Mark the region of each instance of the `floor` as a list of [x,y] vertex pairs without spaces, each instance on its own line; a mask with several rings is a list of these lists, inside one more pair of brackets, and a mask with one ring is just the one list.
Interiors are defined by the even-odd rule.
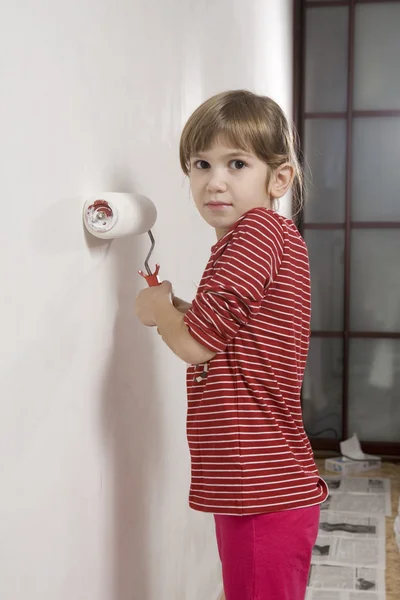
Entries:
[[[387,556],[386,575],[386,600],[399,600],[400,580],[400,553],[395,541],[393,530],[394,519],[397,514],[400,495],[400,464],[384,463],[379,471],[371,471],[359,476],[372,477],[389,477],[391,481],[392,507],[392,517],[386,519],[386,552]],[[324,460],[317,461],[322,477],[325,472],[323,466]],[[219,600],[225,600],[222,594]]]
[[[392,517],[386,519],[386,553],[387,557],[386,574],[386,600],[399,600],[400,594],[400,553],[395,541],[393,530],[394,519],[397,514],[400,495],[400,464],[384,463],[379,471],[371,471],[359,476],[372,477],[389,477],[391,481],[392,507]],[[321,475],[322,477],[325,472],[322,466],[324,462],[323,460],[317,460]]]

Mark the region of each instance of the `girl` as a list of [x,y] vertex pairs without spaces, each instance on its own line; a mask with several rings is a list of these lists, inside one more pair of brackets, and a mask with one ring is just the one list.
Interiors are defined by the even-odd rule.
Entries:
[[172,288],[169,282],[141,291],[136,301],[136,314],[144,325],[157,327],[164,341],[180,358],[190,364],[187,371],[188,408],[187,431],[192,467],[190,507],[214,514],[218,547],[221,559],[226,600],[304,600],[312,550],[317,536],[320,505],[328,496],[327,485],[320,479],[302,421],[300,394],[309,343],[310,321],[310,286],[308,257],[306,247],[293,222],[279,215],[273,205],[295,183],[301,190],[301,172],[296,158],[292,134],[281,108],[273,100],[245,91],[230,91],[214,96],[199,107],[190,118],[183,131],[180,144],[180,158],[183,171],[189,178],[195,204],[204,220],[215,229],[217,237],[192,306],[172,296]]

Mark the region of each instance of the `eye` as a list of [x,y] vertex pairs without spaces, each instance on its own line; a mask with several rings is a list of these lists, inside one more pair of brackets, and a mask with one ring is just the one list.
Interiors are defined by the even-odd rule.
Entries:
[[237,159],[235,159],[230,162],[231,168],[235,169],[236,170],[241,170],[247,166],[245,162],[241,160]]
[[211,166],[210,165],[207,161],[203,160],[198,160],[194,162],[195,169],[196,168],[202,170],[207,169]]

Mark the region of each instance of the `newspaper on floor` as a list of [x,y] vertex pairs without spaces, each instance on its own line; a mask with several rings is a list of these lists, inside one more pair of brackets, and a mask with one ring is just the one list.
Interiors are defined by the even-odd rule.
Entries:
[[385,594],[379,594],[368,592],[361,592],[333,591],[313,590],[309,589],[306,596],[306,600],[385,600]]
[[390,478],[371,478],[365,477],[343,478],[336,476],[325,476],[324,479],[327,483],[332,494],[337,493],[369,494],[388,495],[390,496],[391,489]]
[[[384,515],[389,518],[392,514],[392,508],[391,504],[390,493],[381,494],[345,492],[329,487],[329,495],[327,499],[321,506],[321,512],[328,510],[336,512],[344,512],[368,515]],[[331,485],[330,481],[327,485]]]
[[381,569],[358,567],[349,567],[325,565],[311,565],[308,583],[308,587],[319,590],[341,590],[351,592],[359,591],[368,592],[372,592],[385,595],[385,571]]
[[385,539],[385,519],[382,515],[376,516],[359,515],[348,513],[338,513],[322,510],[320,520],[318,538],[312,553],[312,563],[317,564],[385,568],[386,562]]

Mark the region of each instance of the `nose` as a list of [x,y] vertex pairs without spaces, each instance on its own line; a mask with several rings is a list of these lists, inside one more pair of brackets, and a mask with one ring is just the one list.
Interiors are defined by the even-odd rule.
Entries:
[[212,170],[210,169],[209,173],[209,177],[206,188],[208,192],[212,193],[225,192],[227,189],[227,185],[225,179],[223,175],[220,171],[216,170]]

